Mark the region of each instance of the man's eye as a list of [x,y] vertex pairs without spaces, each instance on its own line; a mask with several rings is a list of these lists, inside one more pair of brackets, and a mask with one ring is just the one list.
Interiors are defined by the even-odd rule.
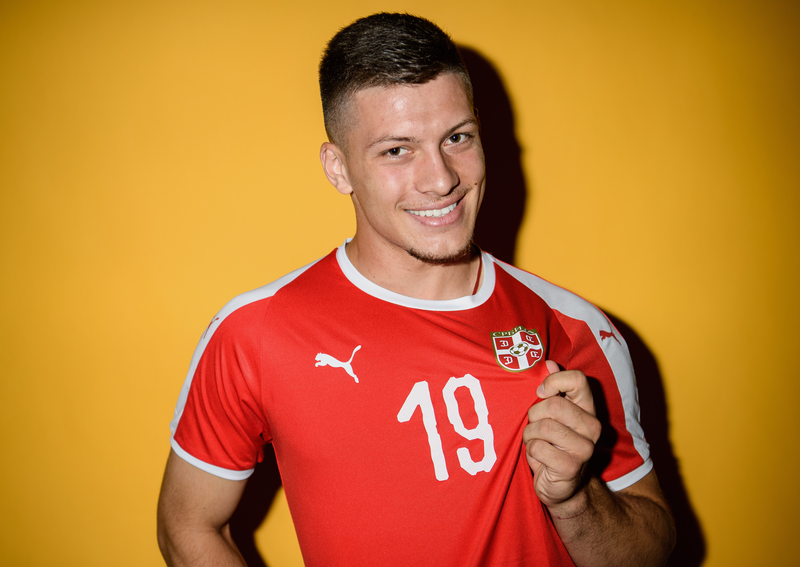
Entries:
[[449,137],[449,141],[454,144],[455,144],[466,141],[468,137],[468,135],[463,133],[457,133],[459,134],[454,134]]
[[393,157],[397,157],[404,154],[407,151],[403,148],[397,147],[396,148],[392,148],[386,151],[386,154],[389,155]]

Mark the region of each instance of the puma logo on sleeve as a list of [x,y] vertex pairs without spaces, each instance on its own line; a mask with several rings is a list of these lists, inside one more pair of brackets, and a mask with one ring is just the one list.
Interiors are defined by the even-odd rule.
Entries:
[[612,338],[618,342],[619,343],[620,342],[613,332],[605,331],[601,330],[600,329],[599,334],[601,341],[602,341],[608,338]]

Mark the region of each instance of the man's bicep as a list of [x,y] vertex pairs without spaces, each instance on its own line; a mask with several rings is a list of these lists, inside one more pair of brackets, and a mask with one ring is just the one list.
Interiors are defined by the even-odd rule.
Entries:
[[159,528],[186,530],[197,529],[211,529],[218,530],[227,523],[237,506],[245,487],[246,480],[237,481],[224,479],[204,471],[187,462],[171,450],[168,460],[160,494],[158,510]]

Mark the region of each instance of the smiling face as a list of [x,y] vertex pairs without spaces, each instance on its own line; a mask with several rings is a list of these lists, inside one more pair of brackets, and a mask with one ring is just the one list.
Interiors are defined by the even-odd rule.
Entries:
[[359,256],[379,259],[384,262],[394,259],[404,262],[414,259],[432,263],[446,263],[462,259],[469,254],[473,231],[485,184],[484,157],[479,136],[478,125],[461,79],[448,72],[425,84],[368,88],[354,93],[346,109],[345,149],[324,143],[321,156],[326,174],[340,192],[351,195],[356,212],[357,230],[353,241]]

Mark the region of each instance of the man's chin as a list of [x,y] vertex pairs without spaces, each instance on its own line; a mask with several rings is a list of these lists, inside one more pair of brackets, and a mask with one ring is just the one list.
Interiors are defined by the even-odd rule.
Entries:
[[413,248],[407,249],[407,253],[416,259],[429,264],[442,265],[456,263],[467,260],[471,257],[473,246],[472,238],[468,243],[462,248],[452,253],[446,254],[434,254],[429,252],[418,250]]

